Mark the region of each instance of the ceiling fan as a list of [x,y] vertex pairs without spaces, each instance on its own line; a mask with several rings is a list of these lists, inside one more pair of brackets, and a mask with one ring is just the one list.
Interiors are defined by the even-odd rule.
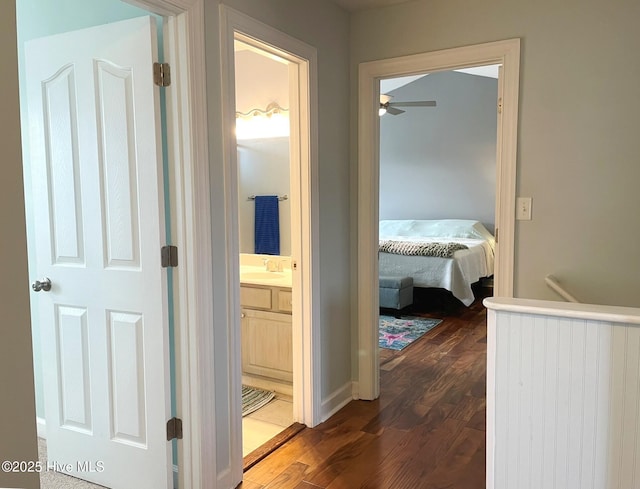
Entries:
[[391,101],[392,96],[381,94],[380,98],[379,115],[381,116],[387,113],[394,115],[398,115],[406,112],[396,107],[436,107],[436,101],[417,101],[395,102]]

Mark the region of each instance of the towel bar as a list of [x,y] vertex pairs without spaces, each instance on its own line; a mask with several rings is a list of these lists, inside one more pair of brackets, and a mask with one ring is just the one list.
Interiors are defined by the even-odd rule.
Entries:
[[[279,196],[278,199],[279,201],[283,201],[288,200],[288,196],[286,195],[282,195],[284,196]],[[247,198],[247,201],[251,201],[255,200],[256,195],[252,195]]]

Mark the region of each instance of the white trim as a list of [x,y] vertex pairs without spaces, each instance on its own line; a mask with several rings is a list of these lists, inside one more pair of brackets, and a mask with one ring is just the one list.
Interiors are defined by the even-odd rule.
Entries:
[[212,292],[211,240],[208,141],[205,82],[204,0],[127,0],[128,2],[167,17],[165,32],[166,59],[172,66],[172,86],[167,89],[168,144],[171,157],[170,195],[172,234],[179,251],[179,267],[174,270],[174,289],[177,414],[183,421],[184,439],[178,442],[179,487],[190,488],[215,487],[216,461],[215,450],[215,418],[209,414],[214,412],[213,381],[212,323],[213,314],[211,300]]
[[352,398],[353,400],[357,400],[360,399],[359,394],[359,385],[358,381],[352,381]]
[[41,417],[36,417],[36,422],[37,436],[38,438],[47,439],[46,423],[46,419]]
[[495,325],[495,311],[487,310],[487,374],[486,397],[486,477],[485,481],[486,487],[493,489],[495,481],[495,441],[496,435],[495,431],[496,423],[495,413],[496,397],[496,388],[495,384],[496,370],[497,336]]
[[341,387],[337,389],[322,401],[321,409],[322,413],[322,422],[327,420],[354,399],[353,395],[354,389],[353,381],[349,381]]
[[[225,189],[224,203],[225,209],[226,236],[225,261],[227,265],[226,285],[228,292],[227,314],[228,322],[229,354],[226,374],[229,388],[229,419],[230,424],[228,446],[222,447],[228,454],[230,479],[234,486],[241,482],[243,477],[242,456],[242,425],[241,415],[237,416],[233,413],[241,413],[241,349],[236,347],[240,343],[239,252],[238,234],[238,183],[236,142],[233,130],[235,126],[235,72],[233,30],[226,17],[224,5],[220,5],[220,31],[222,107],[222,140],[223,146]],[[225,375],[224,371],[218,375]]]
[[504,76],[503,94],[502,129],[498,137],[499,144],[498,153],[496,190],[497,194],[496,226],[499,230],[499,241],[496,252],[496,268],[494,293],[498,296],[509,297],[513,295],[513,275],[515,219],[516,158],[520,43],[519,38],[483,44],[363,63],[359,67],[358,167],[358,343],[358,366],[359,394],[362,399],[376,399],[379,395],[379,360],[376,328],[378,312],[378,264],[377,259],[379,187],[379,113],[379,79],[490,64],[502,64]]
[[486,308],[493,311],[503,311],[516,313],[549,316],[626,324],[640,325],[640,308],[589,304],[515,298],[486,298],[483,302]]
[[229,368],[231,432],[229,449],[231,454],[231,473],[241,481],[242,473],[241,410],[240,320],[238,255],[239,251],[238,222],[237,152],[234,132],[235,122],[235,93],[234,38],[239,37],[245,42],[285,58],[298,68],[290,71],[290,80],[297,85],[292,92],[290,121],[300,120],[300,127],[292,127],[290,141],[293,162],[299,160],[299,170],[291,173],[292,188],[291,192],[292,224],[296,221],[301,234],[292,236],[292,258],[299,264],[293,278],[293,312],[294,324],[301,324],[301,328],[293,328],[293,354],[294,374],[293,381],[294,419],[313,427],[321,420],[320,391],[320,356],[317,352],[320,346],[319,317],[319,274],[318,245],[319,241],[317,117],[317,54],[316,49],[250,17],[220,4],[220,25],[221,48],[223,144],[225,184],[225,205],[227,246],[225,252],[227,274],[230,351]]

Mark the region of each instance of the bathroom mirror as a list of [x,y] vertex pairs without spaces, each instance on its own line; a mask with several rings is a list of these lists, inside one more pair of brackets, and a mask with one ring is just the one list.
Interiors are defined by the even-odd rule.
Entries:
[[288,116],[289,100],[289,66],[287,61],[254,48],[237,40],[235,46],[236,111],[238,178],[238,219],[240,253],[255,253],[255,196],[274,195],[280,198],[278,215],[280,234],[280,255],[291,255],[291,246],[290,185],[290,156]]

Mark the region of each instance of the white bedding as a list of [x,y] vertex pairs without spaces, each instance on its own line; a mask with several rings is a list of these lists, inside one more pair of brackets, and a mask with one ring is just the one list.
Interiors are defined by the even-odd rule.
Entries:
[[[494,267],[494,253],[495,243],[491,234],[477,221],[444,220],[440,221],[380,221],[380,239],[391,239],[401,241],[428,242],[428,241],[447,242],[451,241],[465,244],[469,249],[455,251],[452,258],[398,255],[381,252],[379,256],[379,276],[413,276],[414,286],[442,288],[448,290],[466,306],[470,305],[474,299],[471,284],[477,282],[480,278],[492,275]],[[424,236],[437,233],[438,236]]]

